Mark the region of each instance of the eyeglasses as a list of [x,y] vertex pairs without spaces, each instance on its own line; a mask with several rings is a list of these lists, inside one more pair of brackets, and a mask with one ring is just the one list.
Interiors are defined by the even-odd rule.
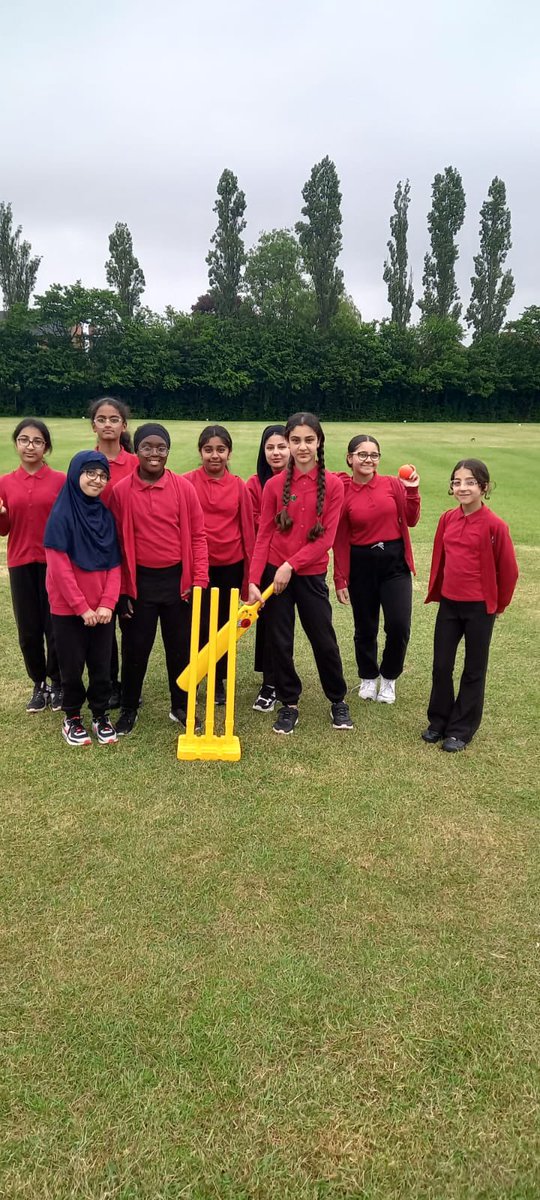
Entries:
[[479,486],[477,480],[473,478],[464,480],[452,479],[450,482],[450,486],[454,489],[464,486],[467,487]]
[[113,424],[113,425],[122,423],[123,420],[120,416],[116,415],[111,417],[103,416],[96,416],[94,419],[94,423],[102,425],[109,424]]
[[354,453],[356,458],[360,461],[366,461],[370,460],[374,462],[379,460],[380,456],[380,452],[363,452],[359,451]]
[[146,456],[156,455],[159,456],[164,457],[168,456],[169,448],[165,445],[152,446],[147,443],[142,443],[138,448],[138,452],[139,452]]
[[40,437],[30,438],[26,435],[22,435],[17,437],[17,441],[21,446],[26,447],[31,446],[37,448],[45,446],[46,444],[44,439]]
[[88,479],[106,483],[108,482],[109,477],[103,470],[89,468],[85,468],[84,473]]

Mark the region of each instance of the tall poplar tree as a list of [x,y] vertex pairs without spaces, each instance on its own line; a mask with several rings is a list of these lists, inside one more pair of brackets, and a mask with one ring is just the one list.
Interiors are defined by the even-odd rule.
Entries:
[[289,229],[275,229],[269,232],[261,232],[257,245],[248,252],[245,279],[256,311],[266,320],[277,320],[287,325],[292,322],[307,294],[307,286],[302,276],[300,247],[294,234]]
[[390,219],[391,238],[387,243],[389,257],[384,264],[383,277],[388,289],[388,300],[391,306],[391,320],[402,330],[409,324],[414,295],[412,281],[412,272],[408,273],[408,253],[407,249],[408,211],[410,200],[410,186],[408,178],[404,186],[398,182],[394,199],[394,213]]
[[431,241],[431,252],[425,255],[423,276],[424,296],[418,303],[424,316],[450,317],[457,321],[461,313],[461,305],[455,275],[455,266],[459,253],[455,239],[463,224],[466,204],[461,175],[454,167],[446,167],[444,173],[435,175],[432,187],[432,206],[427,218]]
[[496,177],[492,180],[488,193],[480,212],[480,253],[474,257],[475,274],[471,279],[472,290],[470,303],[466,315],[466,321],[475,330],[472,336],[476,339],[487,333],[498,334],[502,328],[508,305],[515,291],[514,278],[511,270],[503,271],[503,265],[511,245],[511,215],[506,203],[506,189],[503,181]]
[[209,285],[218,315],[228,317],[236,315],[238,311],[238,297],[242,287],[242,270],[246,257],[242,233],[246,225],[244,215],[246,207],[245,193],[238,188],[238,180],[232,171],[225,169],[218,182],[216,202],[213,209],[218,218],[216,230],[211,239],[212,246],[206,259],[209,269]]
[[107,282],[117,292],[122,310],[128,317],[132,318],[135,310],[140,304],[140,298],[145,288],[145,277],[138,260],[133,253],[133,245],[132,236],[126,223],[117,222],[113,231],[109,237],[109,248],[110,258],[105,265]]
[[18,226],[13,232],[12,226],[13,220],[11,203],[0,202],[0,284],[3,294],[5,307],[8,311],[17,303],[28,306],[31,295],[34,289],[41,257],[31,255],[31,245],[25,240],[21,240],[22,227]]
[[344,290],[343,273],[337,266],[337,260],[342,248],[342,236],[341,193],[339,189],[339,181],[334,163],[326,156],[321,162],[314,165],[309,179],[304,186],[302,194],[305,203],[301,211],[308,220],[297,222],[295,228],[299,239],[306,271],[312,278],[317,302],[319,326],[326,329],[337,311],[340,298]]

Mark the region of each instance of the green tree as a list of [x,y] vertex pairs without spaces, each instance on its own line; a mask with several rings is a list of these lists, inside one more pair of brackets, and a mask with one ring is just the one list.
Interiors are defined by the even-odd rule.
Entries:
[[120,328],[119,299],[115,292],[105,289],[86,289],[78,279],[75,284],[69,285],[54,284],[42,295],[35,297],[37,320],[44,332],[59,337],[63,336],[72,339],[83,326],[88,326],[88,336],[92,339]]
[[211,239],[212,246],[206,259],[209,269],[209,285],[218,315],[228,317],[237,315],[239,307],[239,296],[242,286],[241,272],[246,258],[242,233],[246,225],[244,216],[246,205],[244,192],[239,189],[237,177],[230,170],[224,169],[218,183],[216,203],[213,210],[217,215],[218,221],[216,230]]
[[390,258],[384,262],[383,278],[388,287],[388,300],[391,306],[391,320],[402,330],[409,324],[414,295],[412,281],[412,272],[408,273],[408,253],[407,249],[408,211],[410,200],[410,186],[408,178],[404,186],[398,182],[394,200],[394,213],[390,219],[391,238],[387,244]]
[[295,228],[299,238],[305,268],[313,281],[317,303],[319,325],[326,329],[337,311],[340,297],[344,291],[343,273],[336,265],[342,246],[341,223],[341,195],[335,164],[326,156],[321,162],[314,165],[311,174],[302,191],[304,202],[301,212],[308,220],[297,222]]
[[476,340],[486,334],[498,334],[502,328],[509,303],[515,291],[514,278],[510,270],[503,272],[503,265],[511,245],[511,215],[506,203],[506,189],[503,181],[495,176],[490,185],[487,200],[483,203],[480,213],[480,253],[474,257],[475,274],[471,279],[472,290],[470,303],[466,315],[466,321],[474,330],[473,336]]
[[287,325],[297,316],[308,291],[302,272],[301,252],[298,242],[292,231],[284,228],[260,233],[259,242],[248,252],[245,273],[245,282],[256,311],[266,320],[275,320]]
[[2,290],[6,309],[10,311],[14,304],[22,304],[27,307],[35,285],[41,257],[31,255],[31,245],[25,240],[21,240],[22,227],[18,226],[13,232],[12,226],[13,220],[11,203],[0,202],[0,286]]
[[140,298],[145,288],[145,277],[138,260],[133,253],[133,243],[131,233],[126,223],[117,222],[113,231],[109,237],[109,250],[110,256],[105,265],[107,282],[117,292],[122,310],[128,318],[132,318],[135,311],[140,305]]
[[452,318],[457,321],[462,311],[455,275],[455,266],[459,253],[455,239],[464,221],[466,202],[461,176],[455,168],[447,166],[443,174],[436,174],[432,187],[432,206],[427,218],[431,242],[431,252],[425,255],[423,276],[424,296],[418,303],[424,317]]

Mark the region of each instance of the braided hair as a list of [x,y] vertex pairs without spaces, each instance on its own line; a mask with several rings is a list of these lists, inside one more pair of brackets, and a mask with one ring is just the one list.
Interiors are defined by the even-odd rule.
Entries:
[[[297,426],[306,425],[315,432],[319,442],[317,452],[318,474],[317,480],[316,523],[309,531],[307,535],[308,541],[314,541],[324,533],[324,526],[321,519],[323,510],[326,488],[324,448],[324,433],[317,417],[310,413],[298,413],[289,417],[284,431],[288,441],[292,432]],[[288,512],[288,506],[291,495],[291,486],[294,467],[294,460],[291,455],[288,465],[284,474],[284,483],[282,495],[282,509],[276,514],[275,521],[280,531],[285,532],[292,527],[293,521]]]

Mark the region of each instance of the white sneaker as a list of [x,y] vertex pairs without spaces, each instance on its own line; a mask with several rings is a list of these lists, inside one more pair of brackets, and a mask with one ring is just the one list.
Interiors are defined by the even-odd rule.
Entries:
[[395,690],[395,680],[387,679],[380,675],[380,685],[377,697],[377,701],[389,704],[394,704],[396,699]]
[[375,701],[377,698],[377,679],[362,679],[358,693],[359,697],[364,700],[370,700]]

